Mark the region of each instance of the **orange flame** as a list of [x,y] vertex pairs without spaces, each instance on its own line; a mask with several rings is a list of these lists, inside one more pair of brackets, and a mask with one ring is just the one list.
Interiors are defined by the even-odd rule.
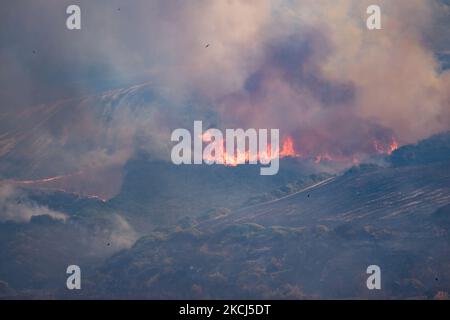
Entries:
[[[276,149],[274,153],[275,154],[271,155],[272,146],[268,143],[266,151],[260,151],[255,154],[248,151],[243,152],[237,151],[236,155],[226,153],[225,140],[217,141],[213,142],[223,146],[222,159],[223,165],[234,167],[238,165],[243,163],[247,163],[250,161],[265,161],[267,162],[279,156],[280,158],[291,157],[298,157],[300,156],[295,150],[293,138],[289,136],[283,140],[281,151]],[[203,133],[203,142],[211,142],[213,137],[207,132]],[[216,160],[212,157],[209,159],[208,158],[205,160]]]
[[378,141],[376,139],[373,143],[374,148],[376,152],[380,154],[384,154],[391,155],[399,146],[395,138],[392,138],[390,143],[388,146],[384,145]]
[[399,146],[396,140],[394,138],[390,145],[388,150],[388,154],[390,155],[396,150],[400,147]]
[[[317,164],[323,161],[344,162],[350,162],[354,164],[358,164],[361,162],[360,155],[357,154],[352,156],[339,154],[332,154],[328,152],[324,152],[313,154],[309,156],[299,153],[296,149],[294,139],[290,136],[286,136],[282,141],[281,150],[276,150],[272,156],[271,151],[271,146],[269,143],[266,151],[260,150],[256,154],[249,151],[241,152],[238,151],[236,155],[226,153],[225,142],[224,140],[213,142],[223,146],[222,161],[223,165],[235,167],[237,165],[251,161],[259,161],[264,160],[268,162],[276,157],[283,158],[289,157],[296,158],[310,158]],[[399,145],[395,138],[391,138],[391,142],[387,145],[379,140],[373,140],[373,147],[377,154],[391,155],[399,146]],[[212,142],[212,137],[207,131],[203,135],[203,142]],[[208,160],[212,161],[216,159],[212,157]]]
[[282,145],[282,149],[280,153],[280,157],[282,158],[287,157],[296,157],[300,156],[295,150],[293,138],[289,136],[285,138]]

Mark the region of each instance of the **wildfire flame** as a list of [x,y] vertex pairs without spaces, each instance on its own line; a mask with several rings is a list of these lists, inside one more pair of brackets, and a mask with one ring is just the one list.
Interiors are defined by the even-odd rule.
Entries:
[[384,154],[391,155],[399,146],[397,141],[393,138],[392,137],[390,144],[386,146],[379,142],[380,141],[375,140],[373,143],[374,148],[376,152],[380,154]]
[[298,157],[301,155],[295,151],[294,141],[292,137],[289,136],[284,139],[282,144],[282,148],[279,155],[280,155],[281,158],[288,157]]
[[[276,149],[272,155],[272,147],[269,143],[267,146],[267,150],[259,150],[256,154],[249,151],[244,152],[237,150],[235,155],[226,153],[225,142],[223,139],[220,141],[214,141],[213,143],[223,147],[222,158],[222,164],[226,166],[230,166],[234,167],[238,165],[243,163],[247,163],[251,161],[255,161],[268,162],[273,159],[277,157],[281,158],[290,157],[298,157],[301,155],[295,151],[294,142],[293,138],[289,136],[283,140],[281,150]],[[211,142],[212,138],[208,132],[203,133],[203,141],[207,142]],[[204,160],[214,161],[216,159],[213,157],[208,157]]]
[[[236,150],[237,155],[227,154],[224,140],[212,142],[223,147],[222,158],[222,164],[228,166],[234,167],[240,164],[249,162],[250,161],[265,161],[267,162],[276,157],[283,158],[291,157],[294,158],[306,158],[313,159],[316,164],[318,164],[323,161],[346,162],[350,162],[354,164],[359,164],[361,160],[358,155],[354,155],[350,156],[331,154],[327,152],[323,152],[319,154],[307,155],[302,154],[296,150],[294,139],[290,136],[286,136],[282,141],[281,150],[276,150],[272,156],[271,151],[271,146],[269,143],[266,150],[260,150],[256,153],[251,153],[250,151],[240,152]],[[376,153],[391,155],[399,146],[395,138],[392,138],[390,143],[386,145],[377,140],[374,140],[373,147]],[[207,131],[203,135],[203,141],[207,142],[211,142],[212,138]],[[206,159],[206,160],[215,161],[214,156]]]

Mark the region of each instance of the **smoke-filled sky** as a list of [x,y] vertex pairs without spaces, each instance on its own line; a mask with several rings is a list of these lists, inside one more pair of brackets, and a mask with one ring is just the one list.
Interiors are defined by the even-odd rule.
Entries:
[[[0,175],[7,177],[14,166],[24,166],[34,158],[41,157],[43,164],[32,164],[27,172],[37,175],[38,166],[47,166],[45,172],[83,169],[84,165],[94,166],[104,163],[120,166],[141,147],[155,154],[167,151],[171,131],[179,126],[190,127],[194,118],[207,121],[209,125],[224,128],[280,128],[282,136],[292,136],[299,153],[313,156],[326,155],[342,158],[374,152],[374,140],[387,146],[394,138],[402,144],[414,142],[435,133],[450,129],[450,72],[442,69],[436,55],[450,56],[450,7],[447,1],[427,0],[226,0],[209,1],[153,0],[99,0],[91,1],[32,0],[4,2],[0,14],[0,156],[7,159]],[[366,27],[366,7],[376,3],[382,8],[382,30],[369,31]],[[66,7],[71,4],[80,4],[82,29],[75,31],[66,30]],[[126,91],[102,92],[120,88]]]

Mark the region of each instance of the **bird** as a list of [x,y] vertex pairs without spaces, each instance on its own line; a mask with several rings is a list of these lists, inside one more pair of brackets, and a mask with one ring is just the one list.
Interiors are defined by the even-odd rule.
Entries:
[[211,44],[206,44],[205,48],[208,48],[210,45]]

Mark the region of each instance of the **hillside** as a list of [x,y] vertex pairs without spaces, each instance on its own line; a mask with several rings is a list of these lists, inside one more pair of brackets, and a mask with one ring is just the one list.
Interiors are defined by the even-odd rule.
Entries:
[[[450,197],[450,162],[423,161],[418,155],[418,160],[424,164],[386,167],[368,166],[352,169],[337,177],[333,177],[286,196],[216,215],[205,220],[197,219],[181,222],[175,228],[161,228],[138,240],[134,246],[108,259],[93,279],[96,285],[88,289],[87,296],[134,298],[289,298],[433,298],[447,295],[450,290],[450,248],[448,244],[450,237],[449,211]],[[366,267],[372,264],[380,265],[383,273],[382,291],[370,291],[365,287]],[[414,151],[424,144],[410,147]]]
[[[397,151],[390,159],[397,159],[405,150],[415,155],[409,163],[404,156],[401,165],[360,165],[335,176],[308,174],[291,158],[280,174],[261,183],[257,168],[246,166],[236,168],[218,167],[176,167],[142,158],[129,161],[122,190],[117,197],[107,202],[61,194],[33,193],[26,197],[10,199],[7,205],[22,206],[21,201],[33,201],[52,210],[68,214],[67,222],[57,221],[45,216],[34,217],[26,224],[3,222],[0,252],[9,258],[0,263],[0,295],[12,297],[117,298],[277,298],[431,298],[444,296],[450,292],[450,246],[449,206],[450,202],[450,162],[441,157],[430,157],[422,148],[439,153],[446,142],[443,135]],[[83,291],[74,295],[57,287],[62,278],[55,271],[72,262],[74,256],[79,263],[89,264],[85,274]],[[383,273],[382,291],[368,291],[365,285],[367,265],[378,264]],[[9,276],[12,269],[18,270],[15,277]]]

